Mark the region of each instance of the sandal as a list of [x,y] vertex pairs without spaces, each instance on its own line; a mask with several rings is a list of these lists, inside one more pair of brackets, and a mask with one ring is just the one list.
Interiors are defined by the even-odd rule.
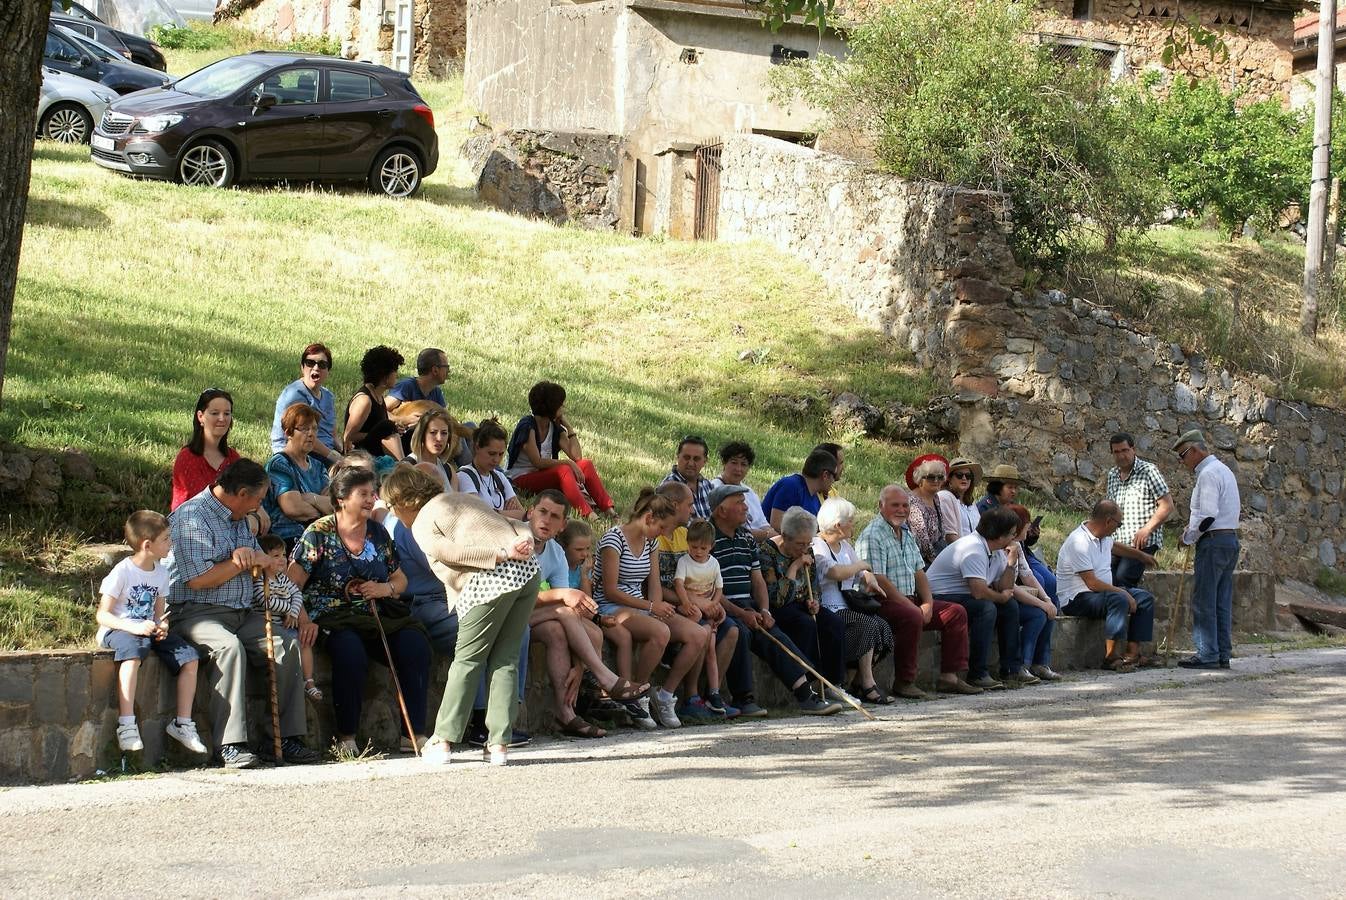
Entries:
[[852,693],[856,696],[864,703],[879,705],[889,705],[893,703],[894,699],[880,690],[876,684],[865,688],[861,688],[856,685],[852,685]]
[[1134,671],[1134,666],[1129,663],[1125,657],[1107,657],[1103,662],[1101,668],[1105,670],[1124,673]]
[[304,692],[309,701],[316,703],[323,701],[324,696],[321,690],[317,688],[313,678],[306,678],[305,683]]
[[1141,654],[1133,656],[1126,656],[1122,658],[1123,663],[1134,668],[1151,668],[1162,667],[1162,661],[1154,657]]
[[614,700],[622,702],[636,700],[644,696],[649,690],[649,684],[636,685],[624,678],[619,677],[612,687],[607,690],[608,697]]
[[558,717],[557,722],[563,734],[583,738],[593,739],[606,737],[606,731],[593,725],[577,715],[563,724]]

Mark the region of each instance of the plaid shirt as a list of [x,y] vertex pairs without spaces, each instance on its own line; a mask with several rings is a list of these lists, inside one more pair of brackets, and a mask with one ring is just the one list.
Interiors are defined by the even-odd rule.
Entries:
[[674,481],[687,485],[693,491],[694,517],[702,519],[710,519],[710,511],[709,499],[713,486],[710,480],[703,477],[698,479],[697,486],[693,489],[688,481],[674,467],[660,484]]
[[198,577],[219,563],[229,560],[236,549],[243,546],[260,552],[260,547],[248,527],[247,519],[233,520],[229,510],[207,488],[181,505],[169,516],[172,551],[164,563],[170,574],[169,602],[173,604],[198,603],[217,605],[237,609],[247,609],[253,605],[254,586],[251,573],[243,572],[213,588],[196,590],[188,587],[187,582]]
[[906,597],[914,597],[916,588],[915,573],[925,566],[918,544],[905,523],[900,531],[896,531],[883,517],[876,515],[861,533],[855,543],[856,555],[869,563],[873,573],[887,577]]
[[[1161,498],[1171,492],[1156,464],[1138,458],[1134,460],[1130,477],[1122,481],[1118,467],[1110,468],[1106,480],[1107,498],[1119,504],[1124,522],[1112,537],[1116,543],[1129,545],[1139,529],[1143,527],[1154,513]],[[1164,538],[1161,525],[1152,533],[1148,549],[1160,547]]]

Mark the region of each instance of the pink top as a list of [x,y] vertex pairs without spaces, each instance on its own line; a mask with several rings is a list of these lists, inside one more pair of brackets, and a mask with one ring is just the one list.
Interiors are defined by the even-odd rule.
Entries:
[[219,470],[212,467],[203,455],[194,454],[187,447],[183,447],[175,459],[172,470],[172,494],[170,506],[171,511],[212,484],[220,471],[241,457],[236,449],[230,448]]

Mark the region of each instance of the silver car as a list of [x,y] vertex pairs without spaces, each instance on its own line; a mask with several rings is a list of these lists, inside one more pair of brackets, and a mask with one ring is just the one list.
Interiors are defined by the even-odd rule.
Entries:
[[117,97],[114,91],[96,82],[44,67],[37,113],[37,137],[67,143],[88,143],[96,122],[100,120],[109,103]]

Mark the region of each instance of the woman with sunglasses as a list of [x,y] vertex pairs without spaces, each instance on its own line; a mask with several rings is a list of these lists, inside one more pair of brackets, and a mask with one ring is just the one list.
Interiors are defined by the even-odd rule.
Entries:
[[302,350],[300,361],[300,377],[283,389],[276,403],[270,437],[272,452],[284,451],[288,440],[281,421],[285,411],[292,403],[301,402],[316,409],[319,414],[317,440],[311,455],[328,467],[342,459],[342,449],[335,435],[336,420],[334,394],[323,385],[330,375],[332,364],[332,353],[323,343],[311,343]]
[[927,454],[918,457],[910,464],[905,475],[906,484],[911,489],[909,527],[925,562],[928,566],[947,544],[945,536],[947,530],[938,506],[938,496],[946,483],[949,464],[945,458],[937,454]]
[[982,470],[978,464],[966,458],[958,457],[949,464],[949,472],[944,490],[938,492],[938,509],[942,522],[944,538],[947,544],[973,532],[980,518],[975,491]]
[[193,416],[191,439],[178,453],[172,468],[172,490],[170,510],[175,510],[184,502],[212,485],[222,470],[240,458],[238,451],[228,445],[228,436],[232,427],[233,400],[229,392],[216,388],[209,388],[199,395]]

